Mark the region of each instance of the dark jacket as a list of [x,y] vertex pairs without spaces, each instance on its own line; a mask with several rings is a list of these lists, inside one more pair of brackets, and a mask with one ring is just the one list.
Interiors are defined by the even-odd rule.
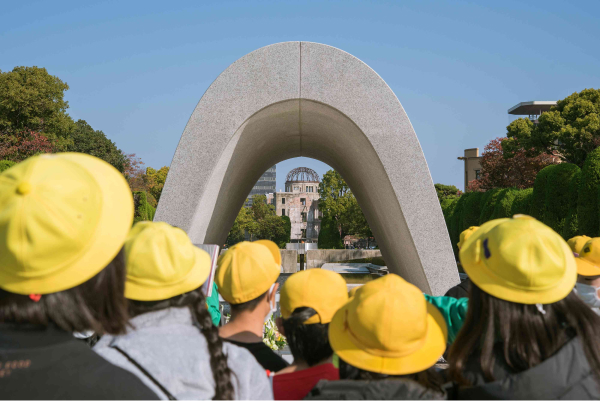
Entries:
[[494,368],[494,376],[497,381],[486,383],[478,367],[478,357],[468,361],[464,376],[475,385],[471,387],[458,387],[454,396],[459,399],[600,399],[600,387],[596,381],[579,340],[575,338],[568,342],[554,355],[533,368],[519,373],[511,372],[510,368],[506,365],[500,349],[496,349],[496,362]]
[[18,325],[0,324],[0,398],[5,399],[158,399],[155,393],[149,389],[133,374],[109,363],[90,349],[86,343],[73,337],[72,333],[65,332],[53,326],[46,328]]
[[424,387],[415,381],[404,379],[391,379],[387,380],[366,381],[362,380],[347,380],[331,381],[321,380],[304,399],[307,400],[317,400],[321,399],[330,400],[364,400],[371,399],[388,400],[411,399],[445,399],[447,395]]
[[468,298],[468,295],[470,280],[471,279],[467,278],[463,280],[457,285],[448,290],[444,295],[444,296],[451,297],[458,299],[463,298]]

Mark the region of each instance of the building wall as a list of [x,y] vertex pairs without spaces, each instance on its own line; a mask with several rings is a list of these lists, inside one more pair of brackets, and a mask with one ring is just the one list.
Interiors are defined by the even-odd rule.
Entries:
[[480,179],[479,175],[481,171],[480,159],[479,152],[479,148],[473,148],[469,149],[464,149],[464,189],[466,191],[469,182],[476,179]]
[[252,206],[252,197],[255,195],[265,195],[272,192],[275,192],[276,188],[276,165],[266,170],[261,176],[257,182],[252,189],[248,197],[248,201],[244,203],[246,207]]
[[310,242],[317,242],[319,233],[321,221],[321,216],[318,205],[319,201],[318,182],[286,182],[286,192],[277,192],[273,194],[275,209],[278,216],[289,216],[291,223],[291,242],[297,242],[304,240]]

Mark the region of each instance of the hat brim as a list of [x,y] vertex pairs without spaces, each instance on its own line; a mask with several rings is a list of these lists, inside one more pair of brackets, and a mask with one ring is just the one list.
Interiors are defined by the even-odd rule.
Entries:
[[94,235],[90,242],[79,258],[75,259],[71,264],[47,276],[36,278],[17,279],[13,276],[3,276],[0,269],[0,279],[3,289],[9,292],[28,295],[33,292],[32,288],[39,288],[35,293],[46,294],[53,293],[69,289],[77,286],[92,278],[107,266],[115,257],[122,248],[133,221],[133,199],[131,191],[125,179],[113,166],[102,160],[85,154],[73,153],[63,153],[58,155],[77,164],[89,172],[96,181],[101,192],[102,201],[100,215]]
[[[481,260],[477,260],[476,246],[464,248],[459,254],[462,266],[464,270],[475,285],[483,291],[500,299],[512,302],[524,304],[549,304],[554,303],[563,299],[572,291],[576,283],[577,277],[577,264],[574,257],[566,257],[566,264],[565,273],[560,281],[552,287],[537,291],[515,287],[511,286],[506,280],[493,274]],[[562,244],[564,255],[572,255],[572,252],[566,243]],[[465,252],[470,249],[472,252]]]
[[176,283],[168,286],[161,286],[151,287],[142,285],[132,281],[126,281],[125,290],[125,296],[127,299],[141,301],[156,301],[163,300],[192,291],[200,287],[206,280],[210,272],[211,260],[209,254],[200,248],[194,247],[195,257],[194,265],[185,277]]
[[577,271],[578,274],[584,276],[596,276],[600,275],[600,268],[596,265],[581,257],[576,257]]
[[426,338],[422,348],[409,355],[401,357],[387,357],[371,354],[362,349],[354,343],[345,327],[345,317],[349,301],[335,314],[329,326],[329,339],[331,347],[339,357],[352,366],[372,372],[393,375],[404,375],[423,371],[434,365],[445,352],[447,340],[447,328],[442,316],[435,306],[427,303],[428,321]]

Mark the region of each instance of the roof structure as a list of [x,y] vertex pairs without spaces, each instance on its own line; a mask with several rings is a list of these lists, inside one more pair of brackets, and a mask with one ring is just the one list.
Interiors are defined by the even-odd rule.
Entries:
[[551,107],[556,105],[557,101],[529,101],[525,102],[522,102],[512,107],[508,110],[508,114],[517,115],[540,115],[544,112],[549,111]]
[[309,168],[305,167],[299,167],[292,170],[287,174],[286,178],[286,182],[320,182],[320,178],[318,174],[313,170]]

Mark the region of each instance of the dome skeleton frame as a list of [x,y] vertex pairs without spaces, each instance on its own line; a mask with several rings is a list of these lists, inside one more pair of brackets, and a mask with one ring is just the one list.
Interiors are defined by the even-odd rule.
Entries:
[[305,167],[299,167],[295,168],[288,173],[286,177],[286,182],[320,182],[320,178],[318,174],[313,170],[309,168]]

